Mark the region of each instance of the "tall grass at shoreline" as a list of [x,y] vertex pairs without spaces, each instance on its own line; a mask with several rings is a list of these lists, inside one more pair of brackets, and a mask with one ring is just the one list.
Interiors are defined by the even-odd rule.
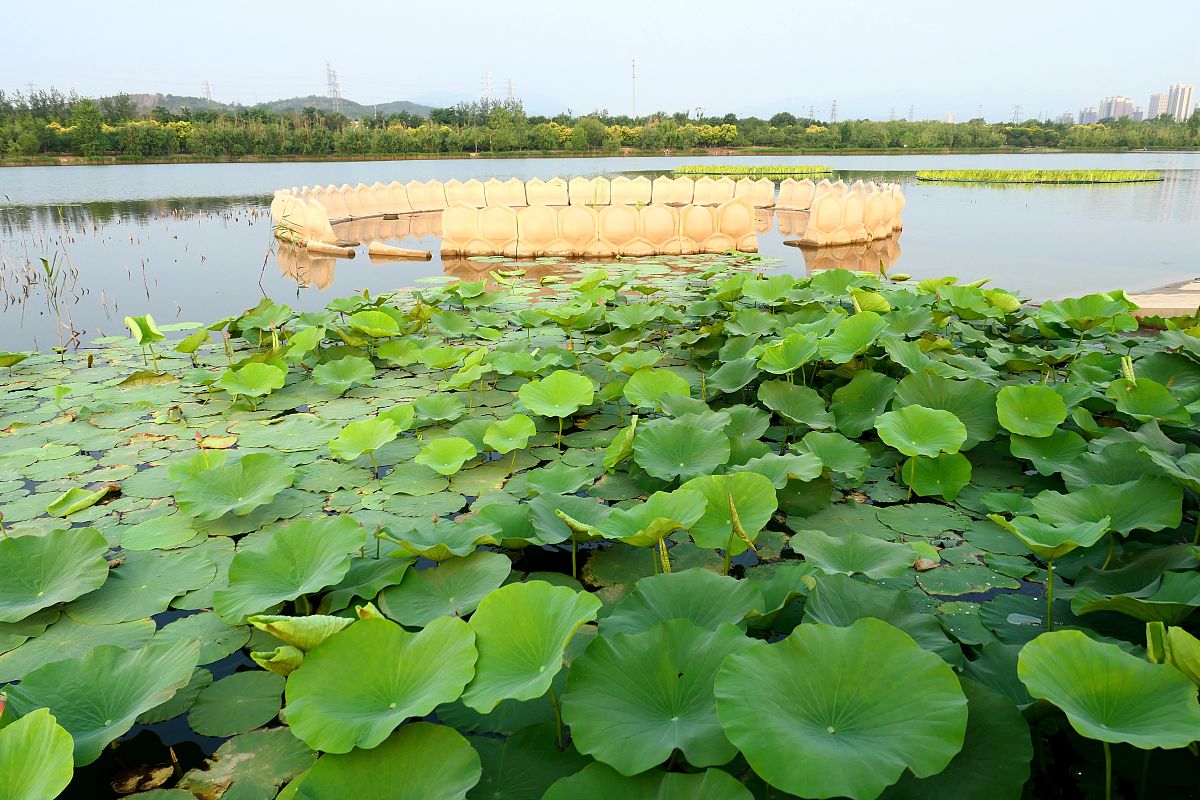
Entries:
[[1018,183],[1069,184],[1142,182],[1163,180],[1161,172],[1142,170],[1100,170],[930,170],[916,172],[917,180],[936,182]]

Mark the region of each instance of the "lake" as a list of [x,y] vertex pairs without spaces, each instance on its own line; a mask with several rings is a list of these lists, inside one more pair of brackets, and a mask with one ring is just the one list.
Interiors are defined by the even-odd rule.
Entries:
[[[254,305],[263,295],[301,309],[320,308],[332,298],[365,289],[375,293],[410,285],[415,279],[446,274],[474,277],[486,265],[461,262],[444,264],[438,257],[438,218],[414,218],[372,231],[402,246],[433,250],[432,262],[371,262],[362,254],[355,260],[277,258],[267,206],[274,189],[287,186],[445,179],[657,174],[700,159],[692,158],[601,158],[469,159],[404,161],[0,168],[0,350],[45,349],[65,343],[75,331],[79,342],[124,332],[123,316],[150,313],[161,323],[207,322]],[[822,164],[834,168],[839,178],[900,181],[906,194],[905,229],[894,247],[872,251],[892,270],[922,277],[956,275],[967,281],[991,276],[995,284],[1038,300],[1112,289],[1145,290],[1200,275],[1200,153],[1130,153],[1126,154],[1052,154],[715,157],[713,163]],[[917,183],[916,169],[1162,169],[1164,182],[1115,185],[993,186]],[[786,246],[781,217],[768,211],[761,215],[760,253],[781,260],[770,267],[796,273],[830,265],[824,255]]]

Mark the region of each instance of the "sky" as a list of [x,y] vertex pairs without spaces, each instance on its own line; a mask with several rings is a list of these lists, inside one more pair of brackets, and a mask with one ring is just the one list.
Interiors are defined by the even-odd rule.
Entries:
[[366,104],[404,99],[441,106],[482,96],[485,73],[491,75],[492,97],[505,97],[509,82],[530,113],[585,112],[598,109],[627,114],[633,109],[631,59],[637,58],[637,113],[703,109],[704,114],[768,115],[780,109],[827,119],[835,99],[838,119],[913,117],[1007,120],[1019,104],[1021,119],[1050,116],[1098,104],[1107,95],[1126,95],[1145,107],[1151,94],[1178,82],[1200,85],[1199,0],[1065,0],[1004,6],[961,0],[792,0],[602,0],[593,3],[552,0],[425,2],[167,2],[63,0],[52,7],[4,0],[5,45],[0,48],[0,89],[57,88],[91,96],[140,91],[200,96],[208,80],[214,100],[248,103],[327,92],[326,61],[341,75],[344,97]]

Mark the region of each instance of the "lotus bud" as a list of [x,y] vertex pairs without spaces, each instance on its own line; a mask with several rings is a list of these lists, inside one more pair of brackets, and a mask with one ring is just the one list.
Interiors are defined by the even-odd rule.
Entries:
[[356,612],[360,620],[373,619],[384,619],[386,618],[377,608],[373,603],[369,602],[361,606],[356,606]]
[[264,669],[286,677],[299,666],[304,657],[304,652],[295,647],[284,645],[270,651],[252,651],[249,656],[260,666]]

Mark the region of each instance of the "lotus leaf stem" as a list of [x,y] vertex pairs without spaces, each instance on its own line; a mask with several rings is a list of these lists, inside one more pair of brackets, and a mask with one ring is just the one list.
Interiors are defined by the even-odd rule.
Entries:
[[1148,749],[1143,752],[1143,760],[1138,792],[1138,800],[1144,800],[1145,796],[1146,787],[1149,771],[1149,764],[1152,751]]
[[1048,562],[1047,591],[1047,607],[1046,626],[1048,631],[1053,630],[1053,561],[1051,558]]
[[571,556],[572,578],[578,579],[577,562],[577,542],[574,531],[572,532],[571,539]]
[[1115,551],[1115,533],[1111,531],[1109,533],[1109,546],[1106,558],[1102,565],[1101,570],[1107,569]]
[[1105,800],[1111,800],[1112,796],[1112,761],[1110,744],[1106,741],[1103,744],[1105,760]]
[[1200,509],[1197,509],[1197,517],[1196,521],[1194,534],[1192,542],[1193,545],[1200,545]]
[[565,746],[563,734],[563,725],[560,707],[552,685],[548,691],[550,700],[555,718],[556,728],[556,745],[559,750],[563,750]]

